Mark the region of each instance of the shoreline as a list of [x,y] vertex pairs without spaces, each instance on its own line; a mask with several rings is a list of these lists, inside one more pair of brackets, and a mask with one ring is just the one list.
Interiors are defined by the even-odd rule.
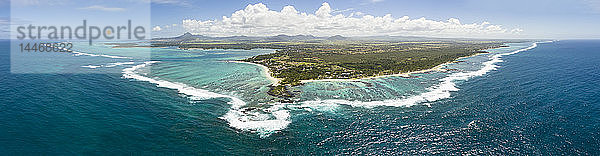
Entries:
[[325,82],[346,81],[358,81],[362,80],[373,79],[389,77],[399,77],[410,78],[411,74],[415,74],[431,72],[436,71],[443,71],[442,67],[443,67],[449,64],[454,63],[458,60],[466,58],[474,57],[475,56],[485,54],[489,54],[489,52],[487,53],[479,53],[468,56],[460,57],[452,61],[437,65],[431,68],[427,69],[402,73],[386,75],[382,75],[367,77],[363,78],[347,79],[330,79],[310,80],[301,80],[301,83],[318,82]]
[[[437,65],[431,68],[421,70],[402,73],[386,75],[381,75],[362,78],[346,79],[330,79],[308,80],[300,80],[300,83],[305,84],[303,83],[318,82],[327,82],[344,81],[348,81],[348,82],[364,80],[381,78],[390,77],[399,77],[410,78],[411,74],[415,74],[431,72],[436,71],[443,71],[442,67],[443,67],[449,64],[454,63],[459,60],[485,54],[489,54],[490,52],[486,53],[478,53],[468,56],[460,57],[453,60],[452,61]],[[226,62],[241,63],[250,64],[254,65],[259,66],[264,69],[265,73],[264,73],[267,78],[273,82],[271,85],[276,86],[280,84],[281,79],[273,77],[272,74],[271,70],[266,66],[260,64],[249,62],[233,60],[229,61],[224,61]],[[491,49],[480,50],[482,51],[486,51],[492,49],[498,49],[496,48],[489,48]],[[503,47],[498,47],[501,48]]]
[[275,86],[279,85],[281,80],[278,78],[273,77],[272,74],[271,70],[266,66],[259,64],[250,62],[240,61],[233,60],[231,61],[226,61],[224,62],[241,63],[255,65],[260,67],[263,68],[264,73],[263,74],[271,81],[273,86]]

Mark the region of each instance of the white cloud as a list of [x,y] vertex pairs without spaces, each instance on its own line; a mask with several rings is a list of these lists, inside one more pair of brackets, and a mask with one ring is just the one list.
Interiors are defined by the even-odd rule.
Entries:
[[371,0],[371,2],[376,3],[377,2],[381,2],[385,0]]
[[216,36],[246,35],[253,36],[262,36],[284,34],[292,35],[303,34],[319,36],[329,36],[333,35],[356,36],[387,35],[412,35],[436,37],[489,37],[506,36],[515,35],[514,31],[510,31],[499,25],[492,25],[487,22],[467,24],[462,24],[457,18],[451,18],[445,21],[441,21],[429,20],[424,18],[412,19],[407,16],[396,18],[390,14],[383,16],[364,15],[359,12],[351,13],[348,17],[341,14],[333,14],[329,3],[324,3],[314,14],[298,12],[293,6],[286,6],[280,11],[270,10],[266,5],[259,3],[260,4],[248,5],[245,9],[236,11],[230,17],[224,16],[219,20],[199,20],[187,19],[182,21],[182,25],[185,30],[194,33]]
[[125,9],[123,8],[111,7],[107,7],[99,5],[94,5],[90,6],[81,8],[78,9],[86,10],[90,10],[105,11],[114,12],[121,11],[125,11]]
[[349,9],[336,10],[332,11],[333,14],[338,13],[342,13],[354,10],[354,8],[347,8]]
[[512,28],[511,33],[518,34],[519,34],[525,30],[518,28],[515,29],[513,29]]
[[179,36],[184,33],[186,32],[180,24],[168,24],[164,25],[156,25],[152,27],[152,36],[153,38],[168,37]]
[[153,27],[152,31],[161,31],[162,30],[160,26],[157,26]]
[[365,14],[361,12],[353,12],[351,15],[361,16]]

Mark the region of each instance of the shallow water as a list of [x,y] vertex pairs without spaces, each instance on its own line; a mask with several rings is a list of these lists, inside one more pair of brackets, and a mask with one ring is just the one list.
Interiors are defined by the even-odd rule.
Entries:
[[[3,120],[0,125],[0,150],[12,154],[93,154],[161,153],[196,154],[260,154],[264,153],[287,154],[377,154],[386,153],[421,154],[444,153],[481,154],[545,154],[574,153],[596,155],[600,153],[600,86],[600,41],[580,41],[541,43],[533,49],[501,57],[484,74],[479,73],[496,54],[509,53],[531,46],[531,43],[511,44],[511,48],[490,49],[491,54],[475,56],[447,66],[458,71],[447,73],[436,72],[417,74],[418,78],[389,77],[358,82],[315,82],[298,87],[300,103],[294,104],[271,103],[273,97],[266,95],[268,81],[261,68],[253,65],[227,62],[222,60],[234,60],[271,52],[273,50],[201,50],[153,49],[151,57],[154,63],[141,67],[147,59],[136,59],[135,51],[128,52],[127,59],[64,55],[54,56],[59,58],[76,57],[73,61],[60,63],[77,65],[77,70],[100,70],[99,74],[10,74],[7,41],[2,41],[1,74],[0,116]],[[127,78],[127,74],[142,76],[157,81],[153,83]],[[123,57],[118,51],[102,49],[89,51]],[[135,62],[111,67],[106,66],[117,62]],[[106,65],[98,68],[80,67],[87,65]],[[454,73],[455,79],[447,81]],[[126,72],[136,66],[136,70]]]

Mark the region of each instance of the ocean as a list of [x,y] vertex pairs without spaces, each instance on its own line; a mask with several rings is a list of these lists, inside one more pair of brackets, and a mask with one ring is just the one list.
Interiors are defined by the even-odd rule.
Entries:
[[103,44],[75,49],[80,54],[62,53],[48,53],[22,70],[32,70],[31,74],[11,72],[10,41],[2,40],[0,44],[0,148],[1,155],[80,155],[167,154],[171,155],[224,154],[244,155],[293,154],[331,155],[338,154],[482,154],[490,155],[521,154],[543,155],[568,154],[600,155],[600,40],[567,40],[538,43],[509,43],[509,47],[487,50],[491,53],[461,59],[457,62],[443,66],[452,71],[422,73],[410,78],[388,77],[355,81],[312,82],[291,89],[297,94],[296,103],[278,103],[276,98],[266,94],[271,81],[260,66],[231,61],[262,54],[273,53],[273,49],[237,50],[184,50],[173,48],[153,48],[149,59],[136,52],[136,48],[111,48]]

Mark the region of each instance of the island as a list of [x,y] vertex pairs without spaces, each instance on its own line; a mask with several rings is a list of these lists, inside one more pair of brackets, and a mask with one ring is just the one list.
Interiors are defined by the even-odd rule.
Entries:
[[344,37],[339,35],[328,37],[317,37],[309,35],[298,35],[294,36],[284,35],[265,37],[234,36],[230,37],[211,37],[187,33],[181,36],[170,38],[153,39],[151,45],[155,47],[175,46],[182,49],[200,48],[205,49],[254,49],[258,48],[269,49],[276,49],[275,53],[260,55],[237,61],[241,61],[261,65],[267,67],[270,75],[279,81],[273,84],[268,92],[271,95],[286,98],[294,97],[293,93],[288,91],[290,87],[301,85],[305,82],[313,80],[361,79],[389,75],[406,74],[411,72],[427,70],[446,63],[452,62],[459,58],[485,53],[487,49],[502,47],[508,42],[519,42],[517,41],[431,38],[387,36],[363,37]]

